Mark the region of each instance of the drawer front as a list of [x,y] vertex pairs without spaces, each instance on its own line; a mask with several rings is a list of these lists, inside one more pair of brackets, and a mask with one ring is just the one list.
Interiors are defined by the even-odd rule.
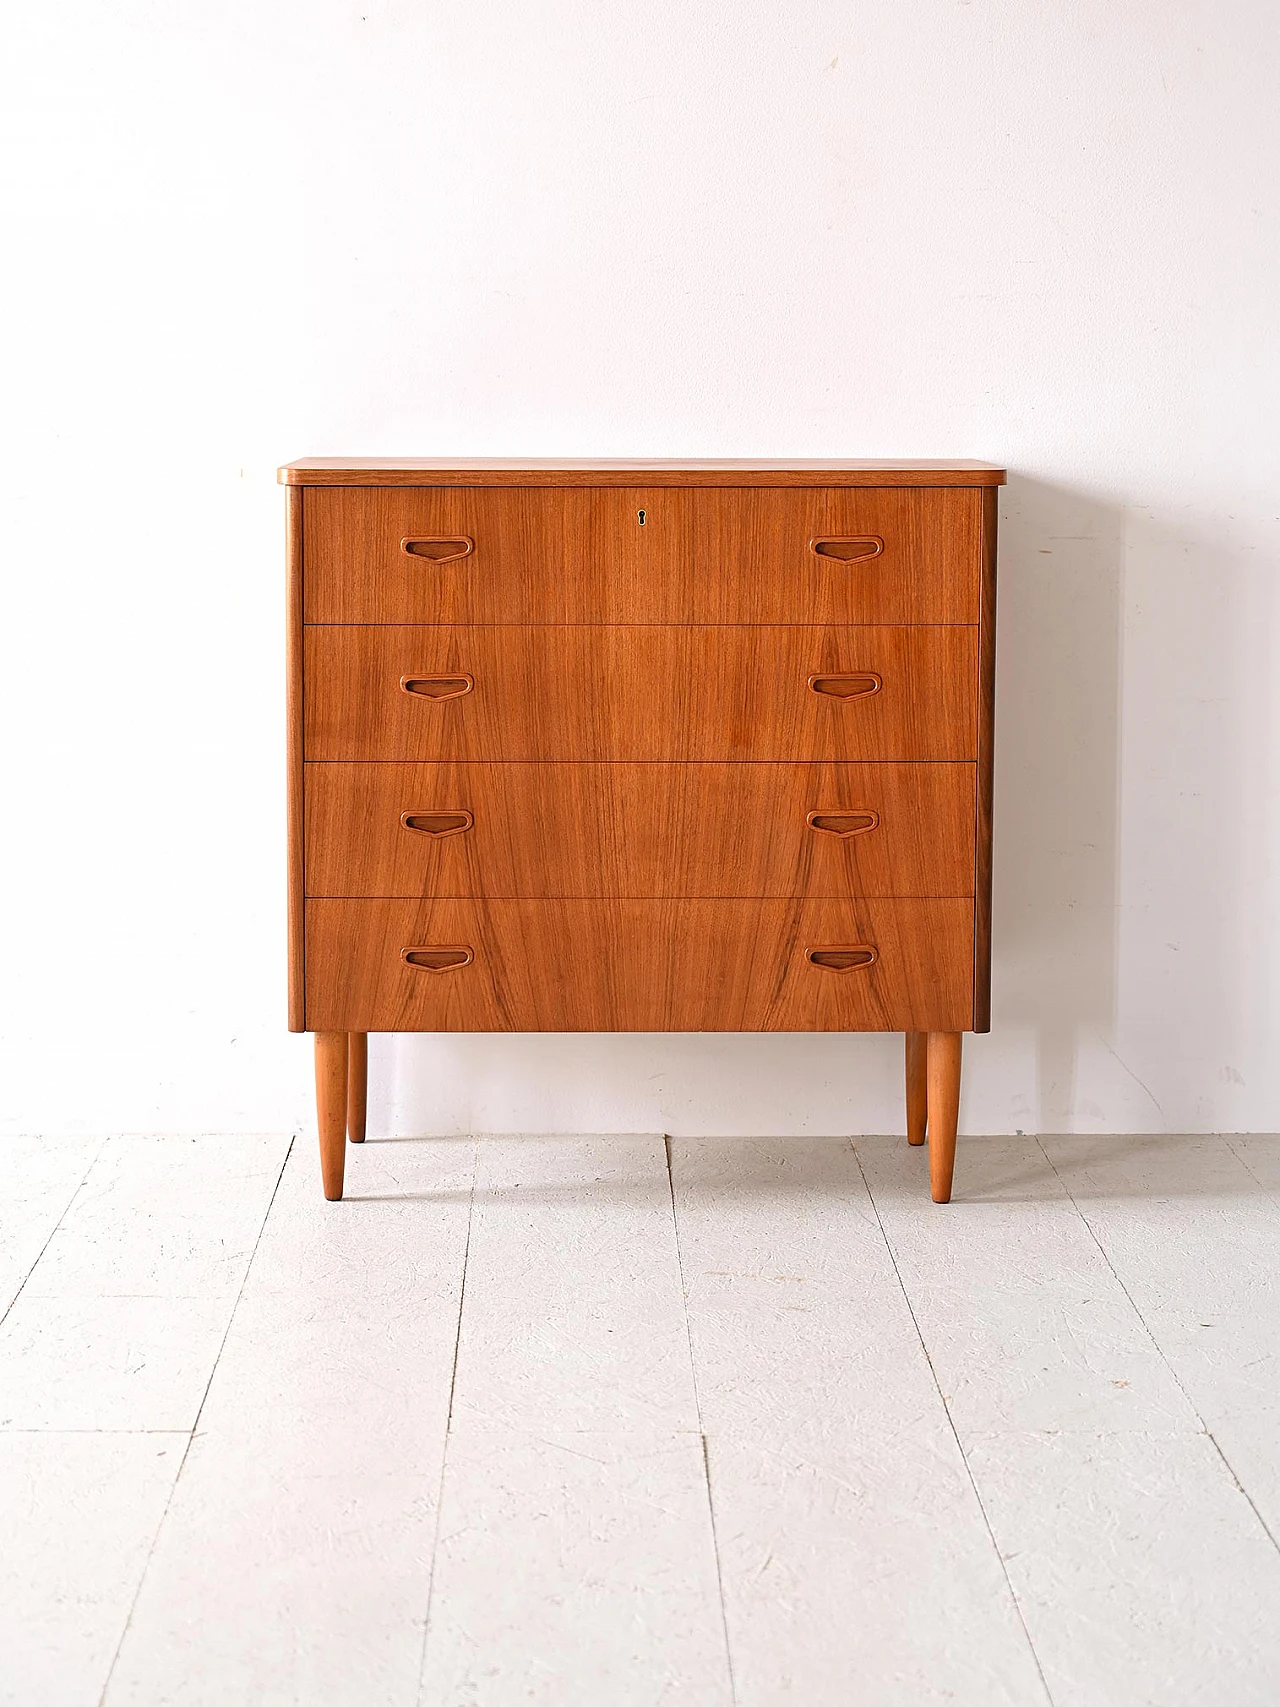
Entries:
[[315,1030],[386,1031],[735,1031],[964,1030],[972,1024],[974,911],[970,900],[814,901],[678,900],[434,901],[319,899],[306,904],[306,1027]]
[[974,623],[978,617],[981,494],[977,488],[638,488],[630,489],[340,488],[307,490],[304,517],[305,620],[314,623],[735,623]]
[[320,763],[305,767],[306,884],[311,896],[433,898],[885,897],[970,896],[974,893],[976,774],[973,764],[444,763]]
[[312,626],[304,641],[305,757],[312,760],[973,760],[976,755],[977,629],[969,626],[823,627],[497,626]]

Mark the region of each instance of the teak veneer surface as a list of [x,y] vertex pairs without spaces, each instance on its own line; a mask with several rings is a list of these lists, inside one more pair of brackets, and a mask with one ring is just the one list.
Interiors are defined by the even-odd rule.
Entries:
[[[305,758],[312,760],[975,760],[977,747],[977,628],[972,626],[774,626],[308,626],[305,632]],[[852,700],[831,698],[810,690],[811,676],[880,676],[880,690]],[[404,690],[402,681],[435,678],[475,684],[458,697],[435,701]]]
[[766,462],[746,459],[367,458],[304,458],[281,467],[277,478],[288,485],[517,485],[633,485],[640,474],[648,484],[693,485],[748,485],[979,486],[1004,484],[1005,469],[982,461],[923,459],[797,459]]
[[[337,897],[951,897],[973,895],[976,767],[967,763],[757,763],[444,763],[318,763],[305,766],[307,895]],[[426,830],[401,823],[406,813],[427,821]],[[430,834],[429,814],[439,814],[443,835]],[[809,814],[815,814],[836,828],[811,828]],[[473,819],[459,830],[446,814]]]
[[[977,489],[741,488],[718,490],[636,487],[616,489],[333,489],[306,492],[305,618],[308,623],[976,623],[979,613],[978,562],[983,494]],[[452,538],[469,549],[451,561],[438,563],[404,549],[404,541]],[[863,538],[877,554],[847,562],[814,553],[814,541]]]
[[[405,901],[320,899],[307,902],[307,1025],[319,1031],[741,1031],[962,1030],[972,1022],[973,903],[965,899],[848,901],[714,900]],[[851,971],[831,972],[809,962],[813,948],[874,946],[875,962]],[[405,964],[404,950],[466,948],[474,958],[453,970],[429,971]]]
[[314,458],[281,469],[288,492],[290,1027],[314,1031],[325,1195],[341,1196],[346,1142],[364,1134],[368,1031],[904,1031],[910,1142],[928,1145],[933,1197],[950,1198],[964,1029],[989,1029],[997,489],[1005,471],[972,461]]

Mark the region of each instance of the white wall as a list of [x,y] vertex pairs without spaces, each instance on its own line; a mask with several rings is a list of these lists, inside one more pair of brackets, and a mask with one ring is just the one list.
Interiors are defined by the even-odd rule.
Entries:
[[[1276,637],[1280,41],[1271,0],[888,0],[518,5],[514,0],[51,0],[7,14],[4,326],[11,339],[4,474],[6,746],[4,1115],[14,1131],[276,1129],[308,1119],[308,1043],[284,1032],[281,497],[275,464],[299,454],[965,455],[1009,463],[1001,557],[995,1030],[968,1050],[967,1131],[1276,1128]],[[384,1129],[663,1129],[680,1132],[893,1130],[900,1122],[897,1039],[819,1037],[379,1039],[374,1124]]]

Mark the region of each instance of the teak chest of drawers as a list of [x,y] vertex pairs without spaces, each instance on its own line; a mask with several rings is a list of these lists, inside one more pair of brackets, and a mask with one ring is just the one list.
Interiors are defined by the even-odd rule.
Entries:
[[289,505],[290,1028],[316,1033],[317,1107],[325,1196],[342,1197],[346,1139],[363,1140],[368,1031],[905,1031],[908,1140],[928,1144],[933,1198],[951,1195],[963,1030],[988,1030],[996,496],[1004,471],[982,463],[537,463],[309,459],[281,470]]

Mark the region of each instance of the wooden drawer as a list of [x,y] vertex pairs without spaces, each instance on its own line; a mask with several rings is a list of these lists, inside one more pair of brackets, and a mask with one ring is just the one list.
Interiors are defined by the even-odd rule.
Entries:
[[970,626],[821,627],[493,626],[314,626],[306,629],[304,650],[305,758],[313,760],[973,760],[977,754],[977,629]]
[[677,488],[640,486],[631,489],[337,488],[307,490],[304,511],[305,621],[317,623],[582,623],[791,623],[973,623],[978,618],[981,494],[977,488]]
[[[306,1027],[332,1031],[730,1031],[963,1030],[973,1023],[973,902],[960,899],[862,902],[705,900],[415,901],[319,899],[306,903]],[[812,963],[812,952],[850,958],[874,956],[869,963],[837,971]],[[406,951],[427,962],[458,962],[444,971],[408,963]]]
[[311,896],[436,898],[972,896],[974,889],[976,774],[973,764],[445,763],[323,763],[306,765],[305,786],[306,885]]

